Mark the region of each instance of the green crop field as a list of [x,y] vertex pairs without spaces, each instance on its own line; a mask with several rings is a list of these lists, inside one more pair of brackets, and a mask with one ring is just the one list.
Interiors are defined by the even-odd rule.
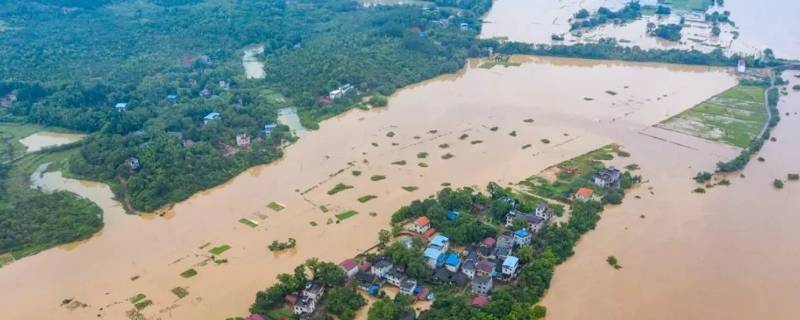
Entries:
[[747,147],[763,127],[768,117],[763,98],[764,91],[763,87],[741,85],[732,88],[688,110],[661,123],[661,127],[710,140],[724,143],[743,148]]

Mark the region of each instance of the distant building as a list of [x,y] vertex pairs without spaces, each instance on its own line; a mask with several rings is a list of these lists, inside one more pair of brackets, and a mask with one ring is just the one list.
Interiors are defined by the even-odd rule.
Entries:
[[211,112],[203,118],[204,120],[204,124],[206,124],[212,121],[214,121],[221,120],[222,118],[220,113],[216,112]]
[[447,220],[451,221],[456,220],[459,216],[459,212],[455,210],[451,210],[447,215]]
[[602,188],[618,188],[621,183],[622,172],[612,166],[612,167],[607,168],[600,171],[593,176],[592,180],[594,184]]
[[223,80],[220,80],[218,84],[218,85],[222,90],[226,90],[226,91],[230,89],[230,85],[227,81]]
[[745,73],[747,70],[746,63],[745,59],[739,59],[738,61],[737,68],[737,72],[740,73]]
[[519,246],[530,244],[531,240],[531,236],[527,229],[523,228],[514,232],[514,243]]
[[265,123],[263,132],[267,137],[268,135],[269,137],[276,127],[277,129],[277,124],[271,123],[267,124],[266,125]]
[[294,297],[291,300],[289,296],[287,296],[287,301],[291,301],[294,300],[294,305],[293,309],[294,313],[301,316],[306,315],[313,313],[316,309],[316,304],[322,297],[324,293],[324,286],[317,284],[308,283],[305,288],[301,293],[299,297]]
[[251,139],[249,135],[247,134],[237,134],[236,137],[236,143],[238,147],[249,147],[251,143]]
[[449,238],[446,237],[440,234],[434,236],[433,239],[432,239],[429,244],[429,248],[434,248],[442,251],[443,252],[447,251],[449,248]]
[[371,266],[371,272],[376,276],[382,278],[390,271],[392,270],[393,266],[394,265],[387,260],[380,260]]
[[430,228],[430,222],[429,218],[425,216],[422,216],[417,218],[414,222],[411,227],[413,231],[417,233],[422,234],[429,230]]
[[488,248],[493,248],[496,244],[497,241],[495,239],[491,237],[487,237],[481,241],[481,245]]
[[176,102],[178,98],[178,95],[176,94],[170,94],[166,96],[166,99],[171,102]]
[[484,295],[488,294],[491,290],[493,286],[493,282],[492,277],[488,276],[481,276],[473,279],[471,283],[471,292],[475,294],[479,294]]
[[212,92],[207,88],[205,88],[199,92],[199,96],[203,98],[209,98],[212,96]]
[[349,277],[353,277],[358,271],[358,266],[355,260],[353,259],[347,259],[339,263],[340,268],[344,271],[348,278]]
[[541,230],[545,223],[545,219],[540,215],[528,213],[522,213],[516,210],[511,210],[506,216],[506,227],[512,227],[515,221],[524,221],[528,229],[532,232],[537,232]]
[[344,96],[352,90],[355,88],[352,85],[348,83],[334,90],[330,91],[328,97],[330,100],[334,100]]
[[397,269],[396,268],[391,270],[384,277],[387,282],[397,287],[400,287],[401,283],[407,278],[404,274]]
[[588,201],[592,199],[593,197],[593,190],[588,188],[582,187],[577,190],[574,196],[575,199],[581,201]]
[[461,266],[461,258],[458,253],[452,252],[446,256],[445,261],[445,268],[450,271],[452,272],[456,272],[458,271],[460,266]]
[[515,276],[518,268],[519,263],[519,259],[516,257],[512,256],[508,256],[503,262],[502,266],[501,271],[506,277],[511,278]]
[[132,172],[138,171],[141,167],[141,165],[139,159],[135,157],[129,157],[125,162],[125,164],[129,169]]
[[495,271],[495,264],[487,260],[481,260],[476,263],[475,270],[475,276],[478,277],[493,276]]
[[128,103],[117,103],[115,106],[115,110],[118,112],[123,112],[127,110]]

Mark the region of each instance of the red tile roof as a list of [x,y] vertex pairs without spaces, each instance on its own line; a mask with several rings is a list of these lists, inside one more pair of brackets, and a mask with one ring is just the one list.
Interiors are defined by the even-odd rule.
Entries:
[[489,299],[487,296],[483,295],[478,295],[480,296],[477,296],[472,300],[471,305],[477,307],[482,307],[489,303]]
[[429,239],[436,233],[436,229],[434,228],[429,228],[423,235],[423,236],[425,239]]
[[489,247],[493,247],[496,243],[496,241],[495,239],[491,237],[486,237],[488,238],[483,239],[481,243],[485,246]]
[[425,216],[420,216],[422,217],[417,218],[414,223],[418,225],[422,225],[422,226],[430,224],[430,222],[429,218]]
[[591,197],[593,194],[593,190],[588,188],[582,187],[584,188],[579,188],[576,193],[577,196],[584,197]]
[[347,259],[343,261],[338,265],[341,267],[346,271],[352,270],[353,269],[357,267],[357,264],[355,260],[353,259]]
[[425,300],[430,293],[430,290],[427,288],[422,288],[418,294],[416,295],[416,299],[421,300]]
[[366,272],[370,270],[372,265],[373,264],[367,261],[365,261],[361,263],[360,262],[359,267],[358,265],[360,271]]

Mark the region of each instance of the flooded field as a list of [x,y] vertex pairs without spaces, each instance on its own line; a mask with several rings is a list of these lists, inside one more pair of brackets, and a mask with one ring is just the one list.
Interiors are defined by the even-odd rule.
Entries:
[[291,131],[297,134],[301,132],[305,131],[305,129],[302,125],[298,116],[296,108],[289,107],[287,108],[283,108],[278,110],[278,121],[283,124],[289,127]]
[[[753,161],[740,175],[727,176],[732,185],[714,187],[703,195],[690,193],[697,185],[690,178],[700,170],[713,169],[715,161],[732,155],[725,147],[675,133],[665,133],[655,128],[646,131],[650,134],[664,135],[667,141],[657,141],[642,135],[631,135],[620,141],[633,155],[629,160],[638,163],[647,182],[632,193],[642,198],[627,197],[624,204],[606,211],[596,230],[587,234],[576,247],[576,255],[558,268],[544,303],[548,308],[548,317],[555,319],[673,319],[678,314],[681,319],[798,319],[800,314],[795,302],[800,295],[800,278],[795,271],[800,267],[800,257],[796,253],[800,240],[795,228],[800,222],[792,200],[800,194],[800,185],[787,179],[787,174],[800,171],[800,141],[794,133],[800,130],[800,93],[790,91],[779,103],[782,119],[773,132],[776,142],[767,142],[759,154],[766,162]],[[605,257],[615,255],[624,268],[615,270],[607,265]],[[780,191],[772,186],[773,179],[786,180],[786,187]],[[800,82],[794,71],[784,75],[793,85]]]
[[47,147],[52,147],[71,143],[79,141],[85,137],[86,135],[78,134],[47,132],[37,132],[19,140],[27,149],[26,152],[35,152]]
[[723,8],[710,10],[730,11],[736,27],[726,24],[720,25],[721,33],[717,38],[710,34],[711,26],[700,19],[687,18],[682,32],[683,38],[678,42],[667,41],[646,35],[648,22],[658,24],[679,23],[681,18],[674,14],[665,18],[646,16],[639,20],[623,25],[607,24],[578,35],[570,33],[570,19],[581,8],[594,12],[601,6],[616,10],[624,6],[628,1],[624,0],[569,0],[565,1],[553,0],[501,0],[496,2],[485,18],[487,23],[483,25],[481,38],[501,37],[509,40],[540,44],[555,43],[550,39],[553,34],[564,35],[564,44],[590,43],[609,37],[617,39],[620,44],[626,46],[638,46],[642,48],[663,48],[694,49],[705,51],[721,48],[730,53],[759,54],[764,48],[772,48],[777,56],[788,58],[800,58],[800,38],[782,30],[800,30],[800,21],[795,16],[800,10],[800,2],[794,1],[770,0],[760,2],[743,0],[726,0]]
[[244,48],[244,53],[242,59],[242,63],[245,70],[245,77],[248,79],[263,79],[266,75],[264,68],[264,63],[258,59],[258,56],[263,53],[265,49],[265,45],[256,45]]
[[[322,123],[319,131],[303,132],[300,140],[287,149],[284,159],[270,165],[255,167],[215,189],[200,193],[160,214],[127,217],[105,186],[62,179],[58,173],[43,174],[44,184],[72,190],[97,202],[105,209],[106,228],[99,234],[78,245],[52,249],[0,268],[0,307],[7,319],[24,319],[42,313],[65,319],[121,319],[134,306],[126,300],[142,292],[155,303],[141,312],[149,318],[174,319],[205,318],[216,319],[245,314],[257,290],[267,287],[278,273],[290,271],[309,256],[337,262],[375,245],[380,228],[387,228],[391,213],[402,205],[435,192],[447,181],[455,186],[484,185],[491,180],[510,185],[552,165],[612,142],[645,146],[630,151],[654,155],[664,148],[660,141],[639,132],[736,84],[729,70],[668,65],[515,57],[521,67],[482,69],[475,60],[461,73],[442,77],[403,89],[391,98],[388,108],[370,111],[355,110]],[[645,176],[683,178],[669,170],[687,171],[682,152],[665,155],[662,163],[641,161]],[[289,236],[297,240],[297,248],[286,253],[272,253],[265,247],[274,240],[285,241]],[[733,150],[710,148],[699,162],[708,166],[721,157],[729,157]],[[232,248],[221,255],[228,263],[213,263],[207,248],[229,244]],[[334,215],[347,210],[356,210],[358,214],[337,224]],[[184,287],[190,294],[179,300],[170,290],[176,287]],[[331,195],[327,194],[339,182],[354,188]],[[355,199],[369,193],[378,197],[364,204]],[[273,200],[286,208],[277,211],[266,206]],[[190,268],[198,274],[186,279],[179,275]],[[257,223],[255,228],[238,222],[245,217]],[[627,273],[626,256],[620,251],[619,255]],[[415,192],[404,191],[403,186],[419,187]],[[385,180],[371,181],[373,175],[384,175]],[[62,308],[64,299],[73,300]]]

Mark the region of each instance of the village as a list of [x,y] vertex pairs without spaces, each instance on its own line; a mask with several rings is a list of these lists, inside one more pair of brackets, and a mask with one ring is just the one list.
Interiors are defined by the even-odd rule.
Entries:
[[[553,217],[557,214],[554,205],[540,199],[534,206],[508,192],[495,192],[492,199],[475,198],[468,206],[468,213],[453,209],[444,213],[443,220],[420,214],[395,224],[394,241],[390,244],[382,243],[376,247],[378,253],[369,252],[341,261],[338,265],[344,278],[345,286],[356,287],[364,294],[377,299],[387,297],[396,299],[400,296],[405,296],[413,302],[435,301],[438,293],[443,292],[468,296],[470,306],[479,310],[491,302],[496,288],[515,286],[524,264],[533,262],[531,258],[532,243],[549,225],[558,224]],[[321,311],[326,287],[310,279],[300,291],[286,295],[284,308],[290,309],[295,316],[301,319],[324,319],[325,312]],[[589,183],[573,192],[570,198],[577,203],[599,202],[602,195],[607,191],[620,189],[625,175],[614,167],[604,167],[587,174]],[[452,225],[466,219],[475,219],[474,223],[487,224],[493,235],[482,237],[476,241],[456,243],[449,237],[446,230],[454,230]],[[475,217],[492,213],[490,206],[496,203],[507,209],[500,220],[493,224]],[[268,315],[252,314],[247,320],[259,320],[272,319]],[[400,319],[416,319],[417,313],[408,311]],[[424,266],[422,270],[412,262],[403,260],[420,260]],[[403,251],[406,258],[396,259],[397,251]]]

